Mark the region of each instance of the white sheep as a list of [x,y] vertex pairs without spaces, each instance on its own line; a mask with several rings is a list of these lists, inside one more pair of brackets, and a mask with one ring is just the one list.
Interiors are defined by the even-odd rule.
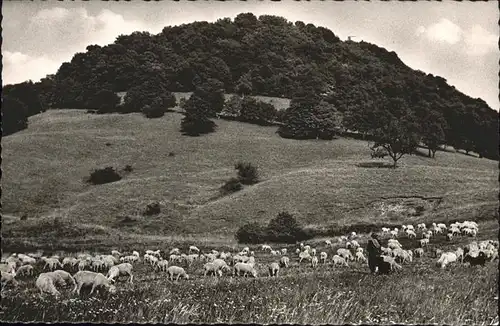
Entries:
[[332,246],[332,242],[330,240],[326,240],[325,243],[327,246]]
[[122,255],[119,251],[115,250],[112,250],[111,253],[111,255],[116,256],[121,256]]
[[295,252],[296,254],[300,254],[301,251],[298,247]]
[[270,251],[273,249],[268,245],[264,244],[261,246],[261,250],[264,251],[268,250]]
[[396,238],[398,234],[398,231],[394,230],[391,230],[390,233],[393,238]]
[[353,240],[351,242],[353,248],[357,248],[356,249],[360,247],[359,243],[357,242],[359,241]]
[[310,252],[311,252],[311,255],[315,256],[316,254],[316,248],[312,248]]
[[408,230],[415,231],[414,226],[410,224],[406,226],[407,231]]
[[447,228],[447,226],[443,223],[439,223],[438,222],[437,227],[443,230],[446,230]]
[[401,270],[402,268],[402,266],[398,264],[397,263],[393,257],[382,255],[381,258],[382,258],[382,262],[386,264],[389,264],[389,269],[390,271]]
[[463,262],[464,255],[464,251],[463,249],[459,247],[455,252],[454,252],[457,257],[457,260],[460,260],[460,262]]
[[278,251],[274,250],[271,250],[270,254],[274,256],[278,255]]
[[416,257],[422,257],[424,254],[424,252],[423,248],[418,248],[414,250],[415,256]]
[[205,263],[203,269],[204,267],[204,276],[207,276],[208,274],[212,274],[216,277],[218,273],[220,277],[221,275],[222,277],[222,272],[220,271],[218,266],[212,262],[207,262],[209,263]]
[[199,248],[195,247],[197,246],[192,245],[188,247],[190,248],[189,249],[188,253],[194,252],[198,253],[200,252]]
[[26,255],[20,255],[18,256],[21,261],[21,265],[31,265],[36,264],[36,259]]
[[322,263],[325,264],[328,256],[326,252],[321,252],[320,255],[320,261],[324,262]]
[[121,275],[128,275],[130,276],[129,281],[129,283],[132,283],[133,277],[132,271],[133,267],[132,264],[128,263],[121,263],[123,264],[116,265],[111,267],[108,272],[106,276],[110,281],[115,282],[115,278],[119,277]]
[[116,287],[110,283],[113,282],[108,278],[106,278],[103,274],[89,271],[79,271],[73,276],[75,281],[77,285],[73,292],[79,294],[83,285],[88,286],[92,285],[90,295],[94,292],[97,287],[103,287],[107,289],[111,293],[116,293]]
[[8,263],[1,263],[0,266],[0,271],[7,273],[15,273],[16,268],[16,264],[14,262],[10,262]]
[[75,265],[79,263],[79,260],[73,257],[65,257],[62,262],[63,267],[66,267],[68,264],[71,268],[75,267]]
[[33,266],[31,265],[24,265],[20,267],[19,267],[16,273],[16,275],[33,275]]
[[382,227],[382,233],[384,234],[388,234],[390,232],[390,228]]
[[352,231],[354,232],[351,232],[349,237],[351,238],[349,239],[355,239],[357,236],[356,232]]
[[287,253],[287,249],[286,248],[282,248],[281,251],[281,255],[286,255]]
[[343,257],[338,255],[334,255],[332,259],[333,261],[333,266],[337,265],[341,265],[348,266],[347,260]]
[[169,255],[180,255],[180,249],[178,248],[172,248],[174,249],[170,250]]
[[157,268],[161,271],[166,271],[166,268],[167,270],[169,264],[167,260],[160,260],[156,265],[155,269]]
[[45,271],[46,267],[49,267],[49,270],[53,270],[57,267],[59,266],[59,267],[63,268],[63,266],[59,261],[58,259],[54,258],[49,258],[43,257],[42,256],[41,261],[45,263],[44,267],[43,268]]
[[316,268],[318,264],[318,258],[317,256],[313,256],[311,260],[311,266],[314,268]]
[[355,253],[356,259],[356,261],[366,262],[367,260],[362,251],[358,251]]
[[285,267],[288,268],[289,264],[290,261],[288,257],[284,256],[280,258],[280,265],[281,267]]
[[168,278],[172,281],[174,280],[174,276],[177,276],[175,280],[178,281],[179,278],[182,277],[187,280],[189,279],[189,276],[183,268],[178,266],[171,266],[167,268]]
[[361,247],[360,247],[356,249],[356,252],[359,252],[364,253],[364,249]]
[[280,267],[278,263],[274,262],[270,264],[269,269],[269,276],[272,277],[277,277],[279,273]]
[[[220,273],[218,274],[222,274],[222,271],[230,271],[230,269],[226,262],[224,260],[220,259],[215,259],[213,262],[217,267]],[[250,258],[254,258],[250,256],[249,260],[249,261],[253,260],[251,259]]]
[[392,251],[392,255],[395,259],[400,261],[400,263],[405,263],[403,262],[411,261],[411,258],[407,251],[406,251],[402,249],[396,249]]
[[408,229],[407,228],[406,233],[409,239],[410,238],[416,238],[416,233],[412,230]]
[[446,236],[447,241],[451,241],[453,237],[453,234],[452,233],[448,233]]
[[457,261],[457,255],[453,252],[447,252],[443,253],[437,262],[437,265],[441,267],[443,269],[449,264]]
[[299,253],[299,265],[302,261],[302,260],[306,259],[307,260],[311,260],[312,258],[312,256],[310,255],[308,251],[304,251]]
[[417,224],[417,229],[421,230],[425,230],[426,228],[426,227],[425,223],[419,223],[421,224]]
[[429,245],[429,239],[426,238],[424,239],[419,240],[419,243],[421,247],[425,247],[428,243]]
[[233,276],[238,275],[239,277],[243,271],[243,276],[247,277],[248,274],[252,275],[255,278],[257,278],[257,274],[258,276],[256,269],[252,266],[248,264],[244,263],[238,263],[234,265],[233,270]]
[[9,273],[2,271],[1,272],[1,281],[2,287],[5,287],[5,285],[11,283],[15,286],[18,286],[18,281],[14,278],[16,277],[16,273],[15,272]]
[[354,258],[350,251],[346,249],[342,248],[339,248],[336,253],[340,256],[346,259],[347,260],[354,260]]
[[140,255],[138,251],[134,251],[133,250],[132,255],[137,257],[138,259],[140,256]]
[[56,284],[57,284],[55,276],[51,273],[49,272],[47,273],[41,273],[38,277],[35,283],[36,286],[40,291],[41,296],[45,291],[45,293],[49,293],[57,297],[61,294],[60,293],[57,289],[55,285]]

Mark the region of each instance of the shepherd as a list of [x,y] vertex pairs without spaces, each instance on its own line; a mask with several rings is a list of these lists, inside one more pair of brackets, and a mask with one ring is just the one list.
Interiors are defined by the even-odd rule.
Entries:
[[378,240],[380,236],[376,233],[371,233],[371,237],[368,241],[368,242],[366,250],[368,254],[368,264],[372,275],[376,272],[378,266],[381,259],[381,246]]

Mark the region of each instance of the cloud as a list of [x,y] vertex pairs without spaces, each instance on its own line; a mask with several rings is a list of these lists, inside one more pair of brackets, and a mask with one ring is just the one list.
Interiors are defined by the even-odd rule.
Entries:
[[20,52],[2,51],[2,65],[3,63],[2,75],[3,83],[6,84],[18,83],[23,82],[29,79],[36,81],[51,73],[55,73],[60,65],[60,62],[52,60],[45,56],[39,57],[33,57]]
[[471,55],[483,55],[490,52],[494,52],[498,51],[498,36],[488,31],[481,26],[476,24],[471,27],[464,35],[464,41],[467,47],[467,53]]
[[103,46],[114,42],[117,36],[121,34],[129,34],[135,31],[146,31],[157,32],[161,31],[161,27],[152,26],[148,28],[147,24],[137,20],[127,20],[121,15],[107,9],[101,10],[98,14],[92,15],[84,8],[67,9],[59,7],[48,9],[42,9],[29,19],[25,33],[30,39],[29,48],[18,51],[2,51],[4,66],[2,73],[3,84],[22,82],[28,79],[37,81],[49,74],[54,74],[63,62],[70,61],[74,54],[78,52],[85,52],[88,45],[95,44]]
[[421,35],[423,34],[430,40],[438,42],[445,42],[449,44],[455,44],[459,42],[462,38],[463,31],[460,27],[449,20],[444,18],[442,18],[439,22],[431,25],[426,28],[423,26],[419,26],[417,30],[417,35]]

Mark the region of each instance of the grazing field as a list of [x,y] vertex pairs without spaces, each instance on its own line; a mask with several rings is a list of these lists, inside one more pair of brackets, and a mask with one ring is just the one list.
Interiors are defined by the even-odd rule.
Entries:
[[[444,235],[433,237],[424,257],[403,264],[403,269],[391,275],[370,275],[366,263],[350,262],[348,267],[333,267],[330,260],[338,246],[336,238],[332,249],[323,242],[308,242],[319,250],[328,252],[329,258],[326,265],[321,264],[313,269],[307,261],[298,264],[294,246],[273,246],[273,248],[287,248],[292,261],[289,268],[282,268],[277,278],[268,277],[266,269],[270,262],[279,260],[279,256],[273,256],[260,250],[257,246],[251,248],[255,253],[259,278],[232,277],[230,273],[218,278],[211,276],[203,276],[202,262],[196,261],[191,265],[181,264],[190,276],[190,280],[169,281],[165,272],[154,271],[152,266],[142,262],[134,263],[134,283],[130,284],[125,276],[116,285],[119,291],[111,295],[104,290],[89,296],[89,289],[83,290],[80,296],[70,293],[71,287],[62,291],[62,296],[57,299],[48,294],[40,295],[34,284],[35,277],[20,278],[18,287],[8,286],[3,289],[0,316],[2,321],[81,322],[223,323],[259,323],[339,324],[348,323],[386,324],[394,323],[427,324],[453,324],[498,325],[497,303],[498,261],[488,262],[485,267],[456,263],[441,269],[434,265],[437,260],[433,253],[433,249],[453,250],[474,240],[496,239],[499,225],[495,222],[479,223],[479,232],[476,239],[462,236],[455,238],[450,242],[445,241]],[[400,241],[404,248],[414,249],[417,241],[400,237]],[[367,241],[363,234],[358,240],[364,248]],[[199,246],[204,253],[217,246],[205,247]],[[162,253],[171,249],[163,246],[150,249],[162,248]]]
[[[8,216],[3,220],[2,245],[66,247],[66,242],[88,245],[112,245],[126,241],[131,243],[188,241],[193,238],[234,245],[233,235],[237,228],[249,221],[267,222],[285,209],[295,214],[299,222],[311,229],[324,230],[365,223],[381,225],[407,222],[491,219],[498,216],[498,162],[446,151],[439,151],[434,160],[421,155],[404,156],[396,170],[376,167],[376,159],[370,159],[368,142],[345,138],[329,141],[316,140],[300,141],[280,138],[275,132],[277,127],[265,127],[217,119],[218,132],[200,137],[182,136],[179,130],[182,114],[170,112],[160,119],[148,119],[139,114],[91,115],[79,110],[53,110],[31,117],[29,128],[2,139],[2,211]],[[262,182],[222,198],[219,193],[220,185],[235,175],[234,164],[239,161],[249,161],[258,167]],[[83,181],[93,169],[109,166],[122,170],[128,163],[134,169],[117,182],[96,186],[87,184]],[[142,216],[146,205],[157,200],[161,206],[161,213],[155,216]],[[19,219],[24,213],[29,217],[25,222]]]

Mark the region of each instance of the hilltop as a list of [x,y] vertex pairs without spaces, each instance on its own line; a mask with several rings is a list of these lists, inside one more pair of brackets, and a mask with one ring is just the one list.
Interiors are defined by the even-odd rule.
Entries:
[[[448,151],[439,151],[434,160],[421,155],[405,156],[398,169],[369,168],[377,160],[371,159],[367,142],[343,137],[334,141],[311,140],[301,141],[280,138],[276,133],[277,127],[266,127],[238,122],[218,120],[218,132],[200,137],[186,137],[179,134],[180,113],[170,112],[160,119],[148,119],[136,113],[128,114],[91,115],[79,110],[51,110],[30,118],[30,128],[3,138],[3,197],[3,243],[44,244],[111,242],[126,239],[143,242],[166,236],[179,240],[192,238],[231,242],[236,229],[249,221],[267,222],[282,210],[292,211],[303,226],[326,232],[342,226],[370,224],[381,225],[408,222],[466,219],[493,219],[497,214],[498,174],[496,161]],[[217,190],[225,181],[235,175],[234,164],[239,161],[248,161],[258,166],[262,182],[222,198]],[[120,169],[130,164],[134,170],[118,182],[94,186],[83,181],[93,169],[110,166]],[[157,216],[143,216],[142,212],[150,201],[160,201],[161,213]],[[25,212],[29,217],[25,222],[18,219]],[[422,206],[420,215],[415,214],[416,206]]]

